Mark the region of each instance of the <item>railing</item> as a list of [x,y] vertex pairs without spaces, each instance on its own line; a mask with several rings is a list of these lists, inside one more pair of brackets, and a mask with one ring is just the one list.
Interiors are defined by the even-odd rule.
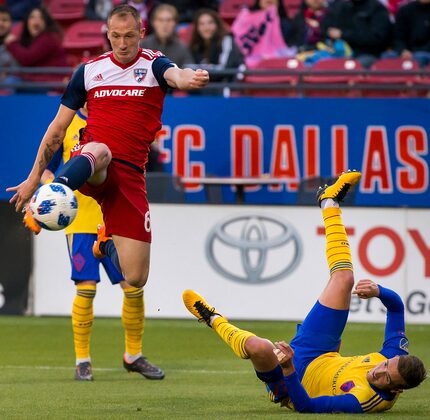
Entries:
[[[310,68],[303,70],[273,69],[262,70],[214,69],[209,71],[211,78],[217,80],[226,79],[222,81],[211,81],[208,86],[201,90],[203,94],[221,94],[228,96],[235,92],[245,94],[257,90],[288,92],[294,93],[298,96],[306,96],[307,91],[327,91],[327,90],[352,92],[357,91],[394,91],[401,90],[412,93],[417,92],[425,93],[430,92],[430,71],[426,69],[405,71],[381,70],[349,70],[345,71],[335,70],[316,71]],[[29,74],[47,74],[64,75],[64,81],[22,81],[18,80],[6,83],[4,77],[0,78],[0,90],[28,91],[53,90],[60,91],[64,90],[74,69],[67,67],[0,67],[0,75],[10,75],[17,76]],[[295,79],[294,83],[280,83],[266,82],[262,83],[245,81],[247,76],[290,76]],[[313,83],[305,80],[309,76],[314,77],[345,76],[358,78],[353,83]],[[389,77],[407,76],[411,79],[409,83],[366,83],[366,79],[370,76],[379,76]]]

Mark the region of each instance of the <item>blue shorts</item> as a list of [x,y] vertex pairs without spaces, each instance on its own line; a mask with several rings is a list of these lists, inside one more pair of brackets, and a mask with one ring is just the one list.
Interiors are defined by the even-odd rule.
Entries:
[[119,284],[123,279],[123,275],[116,269],[111,260],[107,257],[100,259],[95,258],[92,252],[92,247],[94,242],[97,238],[97,234],[79,233],[66,235],[66,237],[72,271],[71,274],[71,279],[75,282],[88,281],[90,280],[98,282],[100,281],[100,264],[102,264],[112,284]]
[[337,310],[321,305],[318,300],[303,322],[297,326],[297,332],[290,344],[294,351],[293,363],[301,381],[309,363],[322,354],[329,352],[335,352],[339,350],[341,341],[341,336],[343,332],[348,318],[349,310]]

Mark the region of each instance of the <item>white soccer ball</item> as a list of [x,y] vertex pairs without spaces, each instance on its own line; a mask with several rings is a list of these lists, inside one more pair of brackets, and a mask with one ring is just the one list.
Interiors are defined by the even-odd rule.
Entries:
[[41,186],[35,193],[28,204],[33,217],[42,228],[53,231],[64,229],[72,223],[76,216],[78,208],[77,200],[73,191],[68,187],[59,183],[52,183]]

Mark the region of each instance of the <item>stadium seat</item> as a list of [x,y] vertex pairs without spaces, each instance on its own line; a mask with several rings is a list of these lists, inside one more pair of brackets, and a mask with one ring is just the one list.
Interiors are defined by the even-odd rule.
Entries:
[[[297,93],[293,90],[287,88],[289,87],[297,85],[299,81],[299,77],[298,72],[304,69],[303,63],[295,58],[278,57],[263,60],[254,68],[251,70],[267,70],[267,74],[256,74],[246,75],[243,81],[246,83],[261,84],[283,84],[286,89],[282,89],[282,87],[276,89],[252,88],[245,91],[245,95],[258,96],[297,96]],[[288,70],[288,73],[282,74],[270,74],[270,70]]]
[[47,5],[48,10],[54,19],[58,21],[62,25],[67,25],[75,21],[85,18],[85,10],[86,4],[85,0],[56,0],[54,1],[50,1]]
[[[417,62],[413,60],[406,60],[399,58],[387,58],[385,59],[380,59],[373,64],[368,75],[362,82],[366,85],[376,85],[377,89],[367,89],[363,90],[363,96],[370,97],[385,97],[389,96],[404,97],[416,96],[416,92],[410,89],[419,79],[419,77],[416,73],[412,73],[420,70]],[[393,71],[402,72],[395,74],[388,74]],[[384,86],[387,88],[380,88],[380,86]],[[388,72],[382,75],[381,72]],[[390,87],[390,84],[395,86]]]
[[254,4],[254,0],[225,0],[220,3],[219,11],[221,18],[227,23],[228,23],[230,26],[242,8],[246,7],[250,7]]
[[[362,80],[363,76],[353,72],[363,71],[363,68],[359,62],[353,59],[345,58],[330,58],[316,62],[309,70],[319,72],[327,72],[327,74],[318,74],[305,76],[304,81],[307,86],[305,92],[305,96],[318,97],[331,97],[342,96],[355,97],[360,95],[356,90],[352,89],[356,84]],[[325,86],[329,84],[339,86],[338,88]]]
[[107,48],[107,42],[105,34],[105,24],[100,21],[80,21],[73,24],[66,30],[63,45],[69,57],[71,66],[73,66],[78,64],[85,59],[103,53]]
[[422,72],[419,77],[417,77],[414,83],[415,86],[419,88],[418,90],[417,88],[417,95],[421,97],[430,97],[430,63],[426,68],[422,69],[421,68]]

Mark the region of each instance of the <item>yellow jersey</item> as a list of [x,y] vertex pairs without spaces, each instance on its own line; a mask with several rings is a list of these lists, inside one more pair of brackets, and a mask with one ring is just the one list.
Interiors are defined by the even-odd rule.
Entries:
[[[83,195],[79,191],[75,191],[78,203],[78,211],[75,219],[65,230],[65,234],[82,233],[97,233],[97,228],[98,224],[103,224],[103,216],[99,205],[93,198]],[[70,151],[79,142],[79,129],[86,127],[86,117],[78,111],[69,126],[66,133],[63,144],[63,158],[64,162],[68,161],[70,157]]]
[[379,353],[370,353],[365,355],[348,357],[342,357],[338,352],[330,352],[321,355],[312,361],[308,366],[301,382],[311,398],[322,396],[335,396],[347,394],[351,394],[355,396],[359,402],[363,411],[367,413],[384,411],[390,409],[397,400],[399,393],[392,400],[386,400],[377,392],[372,388],[366,378],[367,372],[383,361],[388,358]]

